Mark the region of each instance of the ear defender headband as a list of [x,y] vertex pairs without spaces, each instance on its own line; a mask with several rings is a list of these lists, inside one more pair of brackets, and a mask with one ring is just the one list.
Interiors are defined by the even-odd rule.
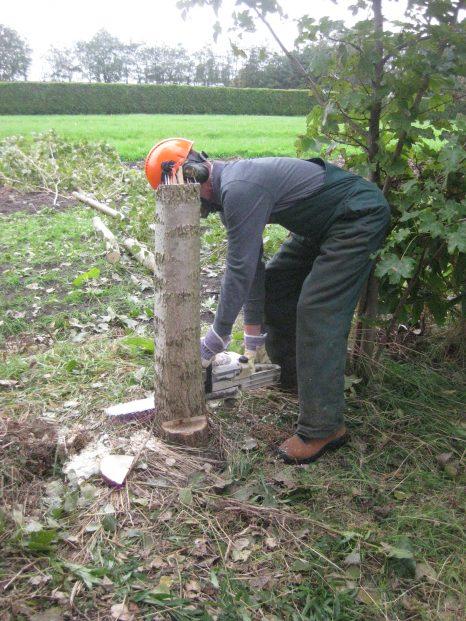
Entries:
[[183,176],[186,183],[205,183],[209,178],[210,171],[208,165],[206,164],[208,156],[204,151],[200,152],[191,149],[186,161],[182,166]]

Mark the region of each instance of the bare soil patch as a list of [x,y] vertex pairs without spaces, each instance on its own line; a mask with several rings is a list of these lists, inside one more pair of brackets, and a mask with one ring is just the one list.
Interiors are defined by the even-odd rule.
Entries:
[[58,210],[67,208],[72,205],[76,205],[77,201],[61,197],[57,198],[56,204],[54,204],[54,195],[47,192],[23,192],[7,186],[0,186],[0,213],[8,215],[17,212],[36,213],[46,207],[51,207]]
[[49,474],[53,466],[55,460],[57,441],[57,435],[55,427],[46,421],[39,419],[28,421],[16,421],[2,418],[0,430],[0,448],[3,460],[15,472],[14,481],[29,480],[35,477],[40,477]]

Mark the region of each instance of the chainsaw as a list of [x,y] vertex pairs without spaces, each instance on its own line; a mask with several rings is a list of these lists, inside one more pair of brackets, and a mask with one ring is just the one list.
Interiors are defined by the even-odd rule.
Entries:
[[[280,366],[275,364],[253,364],[246,356],[231,352],[216,355],[211,365],[203,370],[203,377],[206,400],[213,400],[235,398],[243,391],[250,391],[278,383],[280,376]],[[155,408],[154,395],[149,397],[111,406],[104,410],[105,414],[115,422],[123,422],[133,420],[149,419],[153,416]]]

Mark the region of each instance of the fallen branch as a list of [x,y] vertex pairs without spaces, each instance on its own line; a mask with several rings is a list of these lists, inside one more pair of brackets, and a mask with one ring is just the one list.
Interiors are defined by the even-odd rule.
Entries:
[[92,221],[93,223],[94,229],[102,235],[105,241],[106,249],[106,258],[109,262],[113,264],[117,263],[120,259],[120,251],[117,239],[114,235],[101,219],[99,216],[95,216]]
[[110,207],[83,193],[79,192],[73,192],[72,194],[75,198],[93,208],[105,214],[114,218],[118,218],[123,221],[126,217],[121,213]]
[[123,242],[124,245],[134,257],[137,261],[143,265],[153,274],[155,270],[155,258],[154,254],[147,249],[142,243],[137,240],[133,238],[126,238]]

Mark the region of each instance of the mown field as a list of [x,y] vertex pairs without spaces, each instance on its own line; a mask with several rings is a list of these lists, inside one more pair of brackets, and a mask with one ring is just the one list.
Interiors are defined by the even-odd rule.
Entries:
[[199,150],[204,150],[212,157],[232,157],[291,156],[295,155],[294,141],[297,134],[304,132],[305,124],[304,118],[277,116],[173,115],[100,115],[0,116],[0,139],[12,135],[28,135],[53,129],[59,134],[67,139],[74,141],[82,139],[105,141],[115,147],[124,160],[133,161],[143,159],[154,143],[166,137],[175,136],[189,137],[194,140]]
[[[154,381],[151,349],[153,288],[149,273],[125,253],[117,266],[106,262],[104,246],[92,228],[93,211],[64,197],[76,183],[127,214],[126,222],[106,221],[120,239],[129,233],[150,244],[154,203],[139,167],[122,166],[111,152],[90,147],[78,150],[49,137],[31,151],[21,142],[9,152],[5,173],[17,189],[0,185],[0,493],[0,604],[2,621],[192,621],[455,621],[464,618],[464,538],[463,483],[464,397],[459,336],[455,326],[429,329],[424,337],[401,338],[378,363],[369,386],[353,375],[347,378],[347,420],[351,435],[350,445],[310,466],[286,467],[275,457],[274,449],[292,430],[299,410],[296,396],[271,389],[245,395],[232,408],[220,403],[211,406],[212,442],[200,455],[154,443],[150,423],[115,427],[107,422],[102,410],[111,403],[148,396]],[[118,452],[138,452],[138,463],[122,490],[110,490],[95,471],[81,482],[65,471],[71,459],[103,444]],[[202,239],[202,325],[210,325],[217,302],[225,252],[224,232],[216,215],[204,223]],[[234,331],[234,347],[241,346],[241,320]],[[265,249],[272,251],[278,242],[271,234]],[[30,192],[49,183],[51,191]]]

